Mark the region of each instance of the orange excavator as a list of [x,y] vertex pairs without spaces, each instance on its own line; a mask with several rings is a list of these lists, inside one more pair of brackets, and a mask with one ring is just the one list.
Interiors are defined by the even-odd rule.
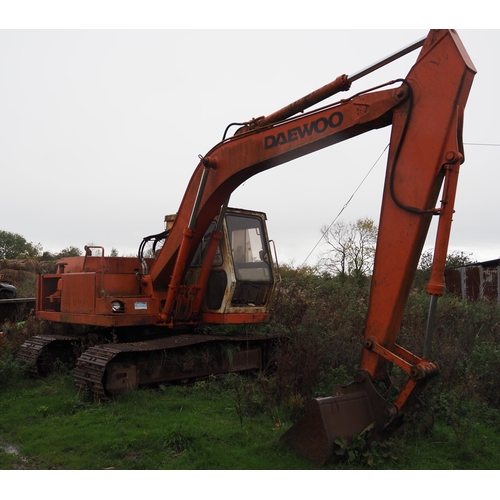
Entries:
[[[144,239],[137,258],[106,256],[102,247],[86,247],[86,256],[66,258],[57,263],[57,272],[38,276],[35,314],[41,320],[73,326],[73,332],[81,335],[40,335],[27,341],[21,351],[25,359],[32,359],[36,370],[42,371],[46,360],[80,337],[85,348],[76,363],[75,374],[78,385],[88,387],[97,397],[107,397],[131,387],[262,367],[272,349],[272,337],[257,334],[235,335],[209,335],[203,327],[215,324],[256,324],[268,320],[270,303],[279,280],[265,225],[265,214],[227,208],[231,193],[247,179],[263,171],[366,132],[391,125],[392,129],[371,291],[359,372],[352,383],[336,386],[332,396],[311,400],[303,418],[283,436],[286,442],[305,457],[321,465],[330,457],[335,438],[349,438],[371,425],[381,434],[418,403],[418,396],[430,378],[438,374],[438,366],[428,359],[436,304],[445,287],[443,277],[460,164],[464,161],[462,134],[464,108],[476,71],[455,30],[431,30],[427,37],[353,76],[345,75],[271,115],[239,124],[235,135],[223,140],[201,158],[176,214],[165,218],[165,231]],[[427,290],[431,297],[428,329],[422,356],[413,354],[396,343],[400,323],[432,217],[439,218],[432,274]],[[420,54],[406,77],[308,112],[303,111],[341,91],[347,91],[355,80],[400,56],[422,46]],[[387,379],[387,367],[396,364],[408,377],[392,402],[383,398],[375,384]],[[89,339],[100,332],[107,342],[91,344]],[[144,244],[152,241],[154,250],[147,258]],[[233,349],[230,356],[220,347],[224,343]]]

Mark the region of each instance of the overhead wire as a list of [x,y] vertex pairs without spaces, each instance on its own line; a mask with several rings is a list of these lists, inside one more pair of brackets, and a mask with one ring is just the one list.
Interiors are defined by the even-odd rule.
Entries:
[[[384,149],[372,166],[370,168],[367,173],[346,202],[340,211],[328,227],[323,233],[319,239],[310,252],[299,267],[302,268],[324,238],[326,234],[337,220],[343,212],[347,207],[357,192],[361,187],[369,175],[385,153],[389,146],[389,143]],[[500,144],[494,143],[464,143],[464,146],[485,146],[500,147]]]
[[324,238],[326,234],[337,220],[343,212],[347,207],[353,198],[366,180],[367,178],[383,156],[389,147],[388,143],[382,152],[377,159],[370,168],[354,191],[343,206],[337,215],[328,227],[323,233],[319,239],[310,252],[299,267],[302,268]]

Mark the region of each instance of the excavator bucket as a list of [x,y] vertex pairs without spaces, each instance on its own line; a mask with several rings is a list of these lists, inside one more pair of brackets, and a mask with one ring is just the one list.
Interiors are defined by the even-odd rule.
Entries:
[[392,421],[397,414],[395,406],[383,399],[373,385],[367,373],[360,370],[355,381],[345,385],[334,386],[334,395],[330,397],[317,398],[310,401],[302,418],[283,435],[282,440],[293,450],[308,460],[320,466],[324,465],[334,453],[335,438],[343,438],[349,442],[353,436],[361,434],[368,426],[372,425],[376,433],[381,433]]

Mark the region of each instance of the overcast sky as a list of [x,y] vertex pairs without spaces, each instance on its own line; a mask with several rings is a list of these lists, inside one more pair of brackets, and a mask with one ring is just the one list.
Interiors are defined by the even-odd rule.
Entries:
[[[176,212],[199,157],[220,141],[227,124],[269,114],[344,74],[351,74],[427,34],[426,30],[128,30],[0,30],[0,150],[2,207],[0,229],[17,233],[51,251],[91,243],[117,249],[120,255],[135,254],[143,236],[162,231],[164,215]],[[270,236],[275,240],[280,261],[301,264],[321,238],[320,228],[332,222],[389,143],[390,127],[364,135],[281,166],[250,179],[232,195],[230,206],[266,211]],[[481,261],[500,257],[500,207],[498,192],[500,173],[498,74],[499,30],[457,30],[478,72],[466,107],[464,135],[466,161],[461,170],[450,250],[465,251]],[[384,154],[340,217],[347,223],[366,216],[378,222],[386,159]],[[418,55],[417,51],[357,82],[342,97],[406,75]],[[322,249],[320,245],[306,263],[315,264]],[[433,235],[425,247],[433,247]]]

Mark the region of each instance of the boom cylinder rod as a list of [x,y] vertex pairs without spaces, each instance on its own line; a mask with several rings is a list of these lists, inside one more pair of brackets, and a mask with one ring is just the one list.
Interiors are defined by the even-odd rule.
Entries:
[[427,360],[430,358],[434,329],[437,304],[439,296],[437,295],[431,295],[429,307],[427,323],[423,352],[423,358]]
[[[206,164],[202,174],[202,175],[193,207],[190,218],[188,226],[189,229],[193,229],[195,225],[197,215],[198,215],[199,208],[206,183],[210,167]],[[200,154],[200,160],[204,163],[203,159]]]
[[216,231],[221,231],[222,229],[223,222],[227,211],[227,209],[229,202],[230,197],[228,197],[225,202],[222,206],[220,211],[219,216],[215,230]]
[[225,217],[229,201],[229,196],[226,201],[222,206],[220,212],[216,227],[212,233],[210,239],[208,246],[206,250],[200,273],[196,295],[193,306],[193,315],[197,315],[199,313],[207,286],[214,259],[221,240],[223,236],[222,230],[223,226],[223,222]]
[[164,321],[170,321],[177,292],[178,291],[184,269],[186,268],[189,251],[194,234],[194,230],[190,228],[185,228],[183,234],[183,238],[181,242],[178,254],[170,282],[168,286],[168,290],[162,315]]
[[419,39],[405,47],[384,58],[373,64],[347,77],[347,80],[349,84],[392,62],[405,55],[422,46],[423,46],[426,37],[422,37],[424,38]]
[[201,201],[210,169],[210,161],[199,155],[200,160],[205,166],[202,175],[195,200],[193,206],[188,226],[183,232],[183,235],[168,288],[163,314],[164,320],[169,321],[174,305],[175,299],[183,273],[186,268],[187,262],[192,240],[194,235],[194,229]]

